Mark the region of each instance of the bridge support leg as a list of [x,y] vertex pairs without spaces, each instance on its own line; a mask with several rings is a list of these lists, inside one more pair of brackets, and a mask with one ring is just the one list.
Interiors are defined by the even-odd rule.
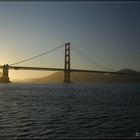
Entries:
[[4,83],[10,83],[9,76],[8,77],[9,73],[9,65],[7,64],[5,65],[3,65],[3,74],[0,81]]
[[70,76],[70,43],[66,43],[65,46],[65,57],[64,70],[65,68],[64,73],[64,83],[71,83]]

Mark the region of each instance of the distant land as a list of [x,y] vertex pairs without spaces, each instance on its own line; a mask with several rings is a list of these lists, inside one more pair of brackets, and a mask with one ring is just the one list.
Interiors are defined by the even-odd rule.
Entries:
[[[140,82],[140,76],[123,75],[115,74],[108,74],[96,73],[92,73],[76,72],[71,72],[71,81],[77,83],[88,83],[105,82]],[[58,72],[51,74],[51,75],[40,78],[36,78],[26,79],[22,81],[19,82],[39,83],[62,83],[64,79],[64,73],[62,72]],[[126,73],[136,73],[136,71],[129,69],[124,69],[117,72]],[[15,81],[14,79],[13,82]],[[16,81],[18,81],[17,79]]]
[[137,71],[130,69],[121,69],[123,70],[119,70],[118,72],[127,73],[136,73]]

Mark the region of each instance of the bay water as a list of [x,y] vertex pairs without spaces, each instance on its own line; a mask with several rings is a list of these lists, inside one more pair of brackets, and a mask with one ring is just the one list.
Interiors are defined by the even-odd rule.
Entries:
[[107,84],[103,83],[95,84],[33,84],[12,84],[0,84],[0,137],[21,138],[54,138],[52,139],[59,138],[74,138],[79,139],[83,138],[106,137],[140,137],[140,83],[121,83]]

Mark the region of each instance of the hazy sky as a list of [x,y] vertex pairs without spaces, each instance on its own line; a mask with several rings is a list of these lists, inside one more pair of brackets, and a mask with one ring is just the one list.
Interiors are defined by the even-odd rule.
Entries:
[[[136,70],[140,70],[140,25],[140,2],[128,2],[124,3],[114,2],[98,2],[88,3],[68,2],[64,3],[60,2],[52,2],[54,3],[46,2],[19,2],[21,3],[13,2],[0,2],[0,65],[6,64],[10,64],[33,56],[56,47],[66,42],[70,42],[86,53],[89,56],[99,63],[104,65],[112,69],[117,70],[124,68],[132,68]],[[53,63],[52,67],[56,67],[63,66],[64,58],[58,59],[65,54],[62,48],[61,52],[55,53],[47,58],[51,58],[45,62],[50,64]],[[36,76],[41,74],[40,72],[36,73],[32,72],[23,72],[11,71],[10,74],[11,78],[18,78],[19,76],[22,78],[27,78],[32,76]],[[73,67],[80,67],[87,68],[90,63],[88,64],[80,62],[81,58],[77,55],[77,61],[73,62]],[[91,67],[94,69],[102,70],[101,68],[94,66]],[[44,76],[47,72],[43,72]],[[76,55],[74,57],[76,60]]]

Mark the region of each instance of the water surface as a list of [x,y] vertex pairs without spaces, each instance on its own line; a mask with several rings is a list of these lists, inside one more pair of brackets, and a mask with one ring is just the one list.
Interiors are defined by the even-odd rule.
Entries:
[[106,137],[131,137],[139,135],[140,129],[140,84],[134,84],[128,83],[130,84],[0,84],[0,137],[27,138],[75,138],[79,139],[81,138]]

